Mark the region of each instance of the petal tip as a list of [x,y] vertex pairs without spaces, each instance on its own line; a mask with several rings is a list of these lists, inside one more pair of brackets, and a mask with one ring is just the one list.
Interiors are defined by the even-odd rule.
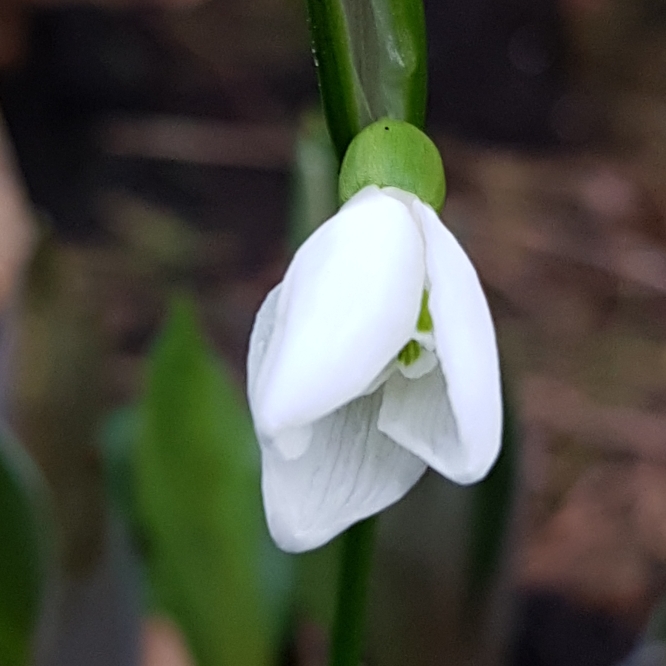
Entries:
[[264,492],[264,503],[266,507],[266,520],[269,532],[276,545],[285,552],[295,554],[306,552],[321,547],[337,536],[339,532],[333,529],[326,530],[316,529],[302,529],[290,523],[280,511],[272,511],[268,509],[266,494]]

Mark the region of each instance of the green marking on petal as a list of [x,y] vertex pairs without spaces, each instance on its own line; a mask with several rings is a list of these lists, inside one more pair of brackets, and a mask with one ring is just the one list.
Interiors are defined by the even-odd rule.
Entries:
[[415,362],[419,358],[421,351],[421,346],[416,340],[410,340],[402,349],[399,353],[397,358],[403,365],[408,366]]
[[428,333],[433,331],[433,322],[428,307],[429,294],[427,290],[424,290],[422,296],[421,307],[416,327],[418,332]]
[[[425,333],[429,333],[433,331],[433,322],[428,307],[428,303],[429,295],[428,291],[424,289],[422,296],[421,305],[416,327],[418,332]],[[421,347],[420,343],[412,339],[404,346],[398,354],[397,358],[403,365],[408,366],[415,362],[420,357],[421,351]]]

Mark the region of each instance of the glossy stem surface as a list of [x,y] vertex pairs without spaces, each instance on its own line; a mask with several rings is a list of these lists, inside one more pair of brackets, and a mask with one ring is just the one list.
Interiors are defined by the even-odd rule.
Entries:
[[358,666],[361,660],[365,630],[365,620],[368,590],[378,518],[374,516],[354,525],[344,533],[341,556],[337,605],[332,635],[331,650],[329,666]]
[[313,54],[316,67],[323,106],[331,139],[340,162],[352,138],[369,124],[383,117],[406,121],[422,129],[425,121],[427,74],[427,53],[425,20],[422,0],[307,0]]
[[354,70],[352,51],[345,13],[341,0],[307,0],[308,13],[313,55],[318,77],[322,103],[328,126],[330,136],[340,162],[352,138],[362,129],[358,95],[358,84]]

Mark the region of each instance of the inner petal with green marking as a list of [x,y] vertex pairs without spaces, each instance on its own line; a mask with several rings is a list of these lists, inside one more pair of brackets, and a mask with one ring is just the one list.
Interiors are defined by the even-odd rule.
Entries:
[[421,353],[421,345],[415,340],[410,340],[401,350],[398,355],[398,361],[407,366],[408,366],[415,362],[419,357]]
[[[431,333],[433,330],[433,322],[428,307],[428,303],[429,295],[428,291],[424,289],[422,297],[420,312],[417,321],[416,328],[419,333]],[[397,358],[399,362],[406,366],[413,364],[421,356],[421,344],[417,341],[412,339],[404,346],[398,354]]]
[[429,292],[424,289],[421,303],[421,307],[416,327],[418,332],[425,333],[429,333],[433,331],[433,322],[428,308]]

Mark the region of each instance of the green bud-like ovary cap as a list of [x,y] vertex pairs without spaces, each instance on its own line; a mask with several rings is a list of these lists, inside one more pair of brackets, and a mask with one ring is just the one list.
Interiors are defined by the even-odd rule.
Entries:
[[434,143],[416,127],[408,123],[386,118],[367,126],[353,139],[344,157],[340,173],[339,186],[340,199],[344,203],[366,186],[395,187],[415,195],[438,211],[443,207],[446,189],[444,170],[440,154]]

